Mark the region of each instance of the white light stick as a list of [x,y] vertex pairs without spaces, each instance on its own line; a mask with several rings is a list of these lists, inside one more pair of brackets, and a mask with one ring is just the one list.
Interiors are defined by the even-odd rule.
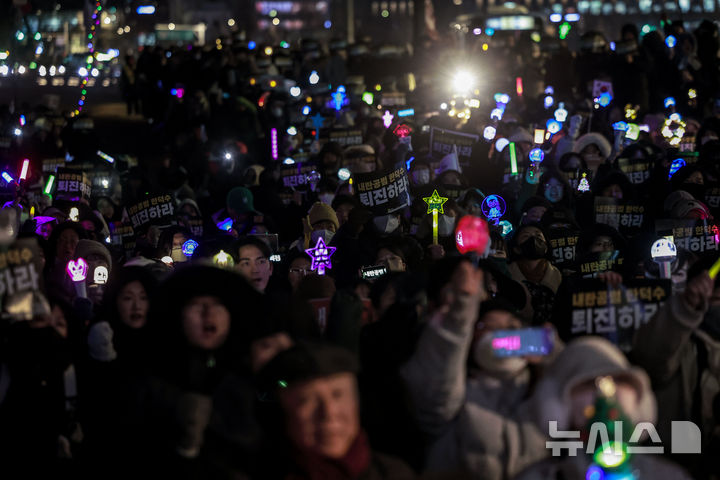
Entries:
[[654,261],[659,264],[661,278],[666,279],[671,279],[671,267],[672,261],[677,257],[677,252],[675,244],[667,238],[660,238],[651,246],[651,255]]

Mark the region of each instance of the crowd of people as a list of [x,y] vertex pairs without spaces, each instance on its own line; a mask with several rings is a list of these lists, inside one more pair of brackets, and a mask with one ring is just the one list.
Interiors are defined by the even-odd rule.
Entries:
[[[48,474],[85,478],[332,479],[478,478],[483,479],[719,478],[720,472],[720,280],[716,280],[720,235],[714,217],[720,214],[720,40],[717,26],[708,20],[691,29],[666,19],[658,30],[625,25],[614,43],[597,31],[578,36],[578,52],[561,42],[521,34],[480,38],[464,57],[430,46],[400,60],[373,59],[365,45],[307,43],[275,46],[150,47],[125,59],[121,88],[130,113],[145,116],[137,154],[107,149],[94,133],[92,113],[73,116],[39,106],[7,105],[2,108],[0,244],[0,454],[3,479]],[[462,59],[480,68],[448,89]],[[693,422],[698,428],[680,440],[676,422]]]

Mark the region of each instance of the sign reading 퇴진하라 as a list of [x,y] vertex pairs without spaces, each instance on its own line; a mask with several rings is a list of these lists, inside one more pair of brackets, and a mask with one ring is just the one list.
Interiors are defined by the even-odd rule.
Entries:
[[672,236],[673,243],[679,248],[695,253],[703,253],[709,251],[718,251],[718,243],[720,240],[720,232],[717,226],[712,221],[696,220],[689,219],[687,220],[664,219],[656,221],[656,233],[660,236]]
[[637,232],[643,224],[644,218],[644,206],[626,203],[613,197],[595,197],[595,222],[608,225],[618,230],[624,234],[632,234]]
[[571,297],[572,315],[570,332],[572,336],[591,335],[603,336],[614,343],[625,352],[631,351],[633,336],[638,328],[648,322],[669,297],[671,292],[670,281],[657,279],[637,279],[629,281],[617,288],[612,288],[597,280],[581,280],[573,283]]
[[453,146],[457,147],[457,155],[461,165],[465,166],[469,165],[474,145],[479,141],[479,135],[469,134],[432,127],[430,133],[430,148],[432,156],[438,159],[453,152]]
[[405,207],[410,204],[409,190],[409,182],[406,170],[401,165],[397,168],[389,171],[380,171],[365,173],[357,173],[354,178],[357,195],[361,203],[372,211],[374,215],[384,215],[392,213]]
[[174,202],[172,196],[167,195],[158,195],[148,198],[133,205],[129,208],[127,213],[131,220],[133,228],[137,230],[139,228],[149,224],[170,224],[174,214]]
[[56,187],[55,193],[55,197],[59,200],[77,201],[82,198],[89,199],[91,194],[91,184],[88,176],[83,172],[64,169],[58,169],[57,176],[55,183]]

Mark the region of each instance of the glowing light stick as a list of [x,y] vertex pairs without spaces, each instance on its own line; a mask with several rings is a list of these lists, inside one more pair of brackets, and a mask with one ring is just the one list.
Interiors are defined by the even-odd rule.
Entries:
[[720,271],[720,258],[718,258],[709,270],[709,275],[711,279],[715,279]]
[[521,97],[523,94],[523,82],[521,77],[516,77],[516,92],[518,97]]
[[270,133],[271,139],[271,155],[273,159],[273,160],[277,160],[279,156],[278,147],[278,133],[276,128],[272,128]]
[[6,172],[2,172],[1,176],[8,184],[12,183],[14,180],[14,179],[10,174]]
[[677,252],[675,244],[667,238],[662,238],[656,241],[655,241],[651,248],[651,255],[654,261],[659,264],[661,278],[666,279],[671,278],[671,267],[672,261],[677,257]]
[[194,252],[198,246],[198,243],[194,240],[190,239],[183,243],[182,248],[182,253],[187,257],[192,257],[194,253]]
[[398,116],[401,117],[413,116],[415,113],[414,109],[410,108],[410,109],[399,110],[397,113]]
[[78,297],[87,298],[85,282],[87,275],[88,264],[83,258],[79,258],[76,260],[70,260],[66,267],[66,271],[73,283]]
[[108,271],[106,267],[101,265],[95,268],[93,275],[94,283],[99,285],[107,283],[108,277]]
[[320,129],[324,126],[324,119],[320,113],[318,112],[315,116],[311,117],[312,122],[314,128],[316,132],[315,134],[316,140],[319,140],[320,133]]
[[26,180],[29,168],[29,163],[31,162],[27,158],[23,160],[23,162],[20,175],[20,180],[22,181]]
[[371,106],[374,102],[374,94],[371,92],[365,91],[362,95],[361,100],[362,98],[362,101]]
[[486,196],[481,205],[481,210],[487,219],[497,225],[499,222],[499,218],[503,216],[506,210],[506,204],[503,198],[498,195],[492,195]]
[[495,137],[496,133],[496,128],[493,126],[486,126],[483,133],[483,138],[488,141],[492,141]]
[[534,163],[539,163],[543,161],[544,159],[544,152],[539,148],[533,148],[529,153],[529,160]]
[[232,268],[234,265],[234,261],[232,257],[221,249],[213,258],[213,263],[219,267],[224,268]]
[[489,243],[489,229],[486,221],[478,217],[467,215],[460,219],[455,234],[456,244],[458,251],[462,254],[470,252],[474,252],[481,255],[485,253]]
[[389,110],[387,110],[383,116],[384,117],[382,117],[385,128],[389,128],[392,124],[393,118],[394,120],[394,115],[391,114]]
[[587,177],[587,173],[583,173],[577,189],[581,192],[588,192],[590,189],[589,183],[586,177]]
[[51,195],[51,194],[55,179],[55,175],[49,175],[46,185],[44,189],[44,193],[47,195]]
[[497,224],[502,227],[502,231],[501,234],[504,238],[505,237],[513,231],[513,227],[511,223],[507,220],[502,220]]
[[77,207],[72,207],[70,210],[68,218],[72,221],[74,222],[78,222],[79,220],[79,211]]
[[397,137],[401,138],[405,138],[411,135],[412,131],[412,128],[404,124],[401,124],[396,127],[393,131],[393,132]]
[[324,239],[320,237],[315,247],[310,249],[306,249],[305,251],[311,258],[311,270],[316,272],[320,275],[324,275],[326,269],[332,269],[332,264],[330,258],[336,250],[336,247],[332,247],[326,246]]
[[518,175],[517,158],[515,143],[511,142],[510,144],[509,142],[509,151],[511,166],[511,174],[514,175]]
[[443,204],[449,199],[439,195],[436,189],[435,189],[430,197],[423,197],[423,200],[428,204],[427,214],[432,214],[433,218],[432,222],[433,228],[433,244],[438,245],[438,214],[444,214]]
[[681,168],[687,165],[685,160],[681,158],[678,158],[674,160],[673,161],[669,170],[669,174],[668,179],[669,179]]
[[115,162],[115,159],[111,156],[99,150],[96,153],[99,157],[105,160],[109,163],[111,163],[111,164]]

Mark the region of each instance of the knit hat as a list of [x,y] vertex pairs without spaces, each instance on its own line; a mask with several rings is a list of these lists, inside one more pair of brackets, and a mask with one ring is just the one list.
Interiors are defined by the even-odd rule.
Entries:
[[335,226],[336,230],[339,229],[339,222],[336,213],[329,204],[317,202],[313,204],[308,213],[310,224],[312,226],[321,221],[331,221]]
[[235,187],[227,193],[226,202],[227,208],[232,210],[236,213],[240,214],[245,213],[250,213],[255,212],[253,195],[251,191],[244,187]]
[[577,140],[573,151],[579,153],[588,146],[594,144],[600,151],[601,156],[604,158],[608,158],[611,152],[611,146],[607,139],[602,135],[598,133],[588,133],[579,137]]
[[266,392],[274,392],[278,386],[284,388],[302,382],[341,373],[357,373],[359,369],[358,362],[352,353],[342,348],[328,344],[304,342],[300,342],[289,349],[280,353],[269,362],[260,372],[259,376],[261,388]]
[[87,239],[81,239],[78,243],[75,250],[75,257],[76,259],[81,257],[87,260],[89,256],[94,255],[102,256],[111,270],[112,266],[112,258],[110,253],[104,245],[96,241]]

